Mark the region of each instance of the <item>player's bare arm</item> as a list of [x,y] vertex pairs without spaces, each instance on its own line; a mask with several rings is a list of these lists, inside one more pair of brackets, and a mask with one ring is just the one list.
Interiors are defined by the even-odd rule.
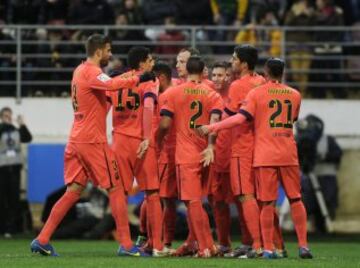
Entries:
[[172,124],[172,118],[168,116],[162,116],[161,121],[160,121],[158,130],[156,134],[156,139],[157,147],[161,150],[164,138],[168,132]]
[[[210,165],[210,163],[214,162],[215,154],[216,134],[217,133],[213,133],[208,136],[208,145],[206,149],[201,153],[203,157],[201,161],[202,162],[204,167]],[[212,113],[210,119],[210,124],[215,123],[220,121],[220,115],[218,114]]]

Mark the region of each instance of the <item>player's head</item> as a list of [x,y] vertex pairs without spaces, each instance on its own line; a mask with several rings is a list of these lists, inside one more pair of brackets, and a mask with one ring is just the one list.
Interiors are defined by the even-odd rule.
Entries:
[[154,65],[154,60],[151,54],[151,52],[149,48],[141,46],[135,46],[130,49],[128,53],[128,64],[131,69],[139,70],[144,71],[151,71]]
[[199,56],[200,54],[200,53],[197,49],[193,48],[185,48],[181,49],[177,56],[176,62],[177,60],[176,67],[177,71],[180,78],[184,78],[187,76],[186,65],[187,62],[190,57],[191,56],[195,56],[195,55]]
[[226,67],[226,79],[229,84],[233,79],[232,64],[230,62],[226,61],[224,63]]
[[153,68],[153,70],[155,74],[159,81],[159,88],[160,92],[166,91],[167,86],[168,88],[171,83],[172,71],[170,66],[164,62],[156,62]]
[[0,118],[3,123],[6,123],[11,124],[12,122],[12,111],[10,107],[3,107],[0,111]]
[[203,73],[205,65],[204,61],[202,60],[200,56],[190,56],[186,64],[186,70],[189,76],[190,75],[199,75],[201,78]]
[[285,65],[284,61],[282,59],[278,58],[269,58],[266,62],[264,68],[265,76],[267,79],[281,81],[283,76]]
[[255,68],[256,64],[258,60],[258,53],[257,49],[253,46],[247,44],[245,45],[236,46],[233,53],[231,61],[232,61],[232,67],[234,72],[240,73],[244,71],[244,70],[253,71]]
[[99,62],[100,66],[106,66],[108,63],[112,55],[111,50],[111,41],[109,37],[99,34],[94,34],[90,36],[89,36],[86,42],[86,53],[88,58],[93,58],[94,60]]
[[214,83],[215,87],[216,90],[219,91],[224,90],[227,85],[228,81],[226,71],[227,71],[227,67],[226,62],[216,62],[213,67],[212,69],[212,73],[211,78]]

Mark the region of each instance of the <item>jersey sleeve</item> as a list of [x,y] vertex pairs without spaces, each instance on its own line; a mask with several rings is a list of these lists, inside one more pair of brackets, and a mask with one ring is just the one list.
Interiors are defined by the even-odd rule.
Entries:
[[293,114],[294,122],[297,121],[299,116],[301,103],[301,98],[299,93],[299,95],[298,100],[296,104],[296,106],[294,110],[294,116]]
[[143,97],[144,101],[146,98],[152,98],[154,101],[154,103],[157,103],[158,101],[159,83],[158,78],[155,82],[153,81],[149,81],[140,85],[143,91]]
[[211,98],[211,103],[210,114],[216,113],[217,114],[222,115],[222,110],[223,112],[224,106],[223,101],[221,97],[218,93],[214,93]]
[[245,93],[246,91],[241,88],[241,83],[237,82],[235,82],[230,85],[229,91],[228,100],[224,111],[230,116],[234,115],[238,112],[246,97]]
[[250,91],[246,98],[243,102],[241,107],[239,111],[239,113],[243,114],[247,119],[249,121],[253,120],[254,115],[255,117],[256,109],[256,92],[257,91],[254,90]]
[[237,90],[235,82],[230,85],[228,96],[228,100],[225,106],[224,110],[227,115],[231,116],[236,114],[238,109],[238,105],[236,93]]
[[93,89],[98,90],[116,91],[121,89],[122,88],[129,88],[133,87],[137,85],[139,81],[139,77],[137,76],[133,76],[128,78],[124,78],[120,76],[117,76],[113,78],[110,77],[106,74],[102,72],[93,72],[90,74],[89,81],[89,87]]
[[164,98],[163,104],[161,108],[160,106],[160,115],[163,116],[168,116],[172,118],[174,116],[175,112],[175,100],[173,92],[170,93],[170,92],[163,96]]

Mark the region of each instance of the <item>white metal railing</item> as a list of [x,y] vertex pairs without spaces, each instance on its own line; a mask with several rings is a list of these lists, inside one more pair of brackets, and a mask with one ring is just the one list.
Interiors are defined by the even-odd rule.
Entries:
[[[126,58],[127,49],[132,45],[144,45],[153,48],[156,53],[158,47],[173,51],[169,54],[156,54],[157,57],[167,60],[174,61],[177,49],[188,46],[198,48],[209,62],[229,59],[236,44],[235,37],[240,31],[245,31],[253,37],[242,41],[255,44],[259,49],[260,53],[259,68],[268,56],[277,56],[286,60],[287,64],[286,78],[288,83],[303,90],[310,89],[314,92],[318,90],[332,89],[335,97],[341,97],[340,92],[347,90],[360,88],[360,27],[264,27],[258,26],[250,28],[244,26],[240,28],[233,26],[175,26],[171,27],[146,25],[128,26],[104,25],[99,26],[77,25],[52,26],[47,25],[1,25],[0,29],[3,33],[4,38],[0,42],[0,96],[9,95],[16,96],[17,101],[21,102],[21,96],[28,96],[33,90],[54,91],[50,88],[58,87],[60,91],[68,91],[72,69],[85,57],[83,48],[85,37],[93,32],[97,32],[113,36],[120,32],[154,33],[169,30],[181,32],[184,37],[183,41],[172,41],[120,39],[114,37],[113,42],[114,57]],[[297,42],[288,37],[294,34],[308,33],[312,37],[306,42]],[[310,62],[309,68],[302,68],[300,63]],[[273,32],[278,32],[277,38],[270,37]],[[219,39],[219,36],[230,36],[230,39]],[[52,33],[67,37],[59,39],[57,35]],[[307,54],[299,54],[300,51],[307,51]],[[57,55],[52,48],[57,47]],[[73,37],[77,32],[77,38]]]

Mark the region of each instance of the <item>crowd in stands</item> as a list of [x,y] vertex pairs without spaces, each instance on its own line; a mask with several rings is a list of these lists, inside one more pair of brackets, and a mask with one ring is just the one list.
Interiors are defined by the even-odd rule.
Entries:
[[[5,28],[7,24],[68,25],[168,25],[167,31],[151,27],[141,30],[113,30],[109,32],[114,41],[144,41],[153,44],[157,41],[178,42],[173,45],[156,45],[151,46],[156,54],[170,57],[179,51],[191,37],[189,32],[170,28],[175,25],[196,25],[200,26],[211,25],[236,25],[235,31],[225,31],[221,29],[196,32],[196,40],[201,41],[219,41],[210,46],[197,47],[205,54],[231,54],[234,44],[246,42],[258,46],[262,51],[262,56],[287,56],[289,66],[292,71],[288,74],[288,80],[296,82],[296,86],[304,93],[309,92],[312,97],[325,98],[329,92],[323,87],[318,87],[317,82],[339,82],[349,79],[358,81],[360,74],[352,72],[346,77],[340,73],[323,73],[309,72],[310,69],[326,68],[335,70],[347,65],[354,69],[360,64],[358,59],[350,59],[345,62],[335,56],[357,53],[358,47],[342,46],[333,43],[359,39],[356,32],[346,34],[342,31],[319,32],[305,31],[286,32],[286,37],[282,36],[283,31],[275,29],[271,30],[257,30],[255,26],[323,26],[328,27],[350,25],[357,25],[360,13],[360,0],[187,0],[1,0],[0,5],[0,41],[0,68],[16,67],[15,46],[1,45],[1,41],[10,41],[15,39],[15,32]],[[24,58],[21,65],[28,68],[35,67],[71,68],[79,62],[80,58],[61,57],[66,53],[82,52],[82,45],[69,47],[60,42],[65,40],[83,41],[89,33],[85,31],[62,31],[48,30],[40,27],[36,30],[23,31],[23,40],[38,41],[48,41],[38,45],[34,42],[23,46],[23,53],[38,54],[50,54],[51,57]],[[24,71],[23,80],[54,80],[59,81],[70,78],[71,72],[57,72],[38,73]],[[113,46],[115,55],[126,54],[132,43]],[[15,80],[15,72],[1,70],[0,81],[11,81]],[[345,91],[332,86],[331,94],[338,98],[346,97]],[[286,52],[282,51],[281,41],[284,37],[286,41]],[[118,68],[124,63],[117,59],[113,64]],[[223,40],[234,41],[229,45],[220,45]],[[7,95],[6,90],[1,90],[1,95]],[[320,41],[319,45],[313,44]]]

